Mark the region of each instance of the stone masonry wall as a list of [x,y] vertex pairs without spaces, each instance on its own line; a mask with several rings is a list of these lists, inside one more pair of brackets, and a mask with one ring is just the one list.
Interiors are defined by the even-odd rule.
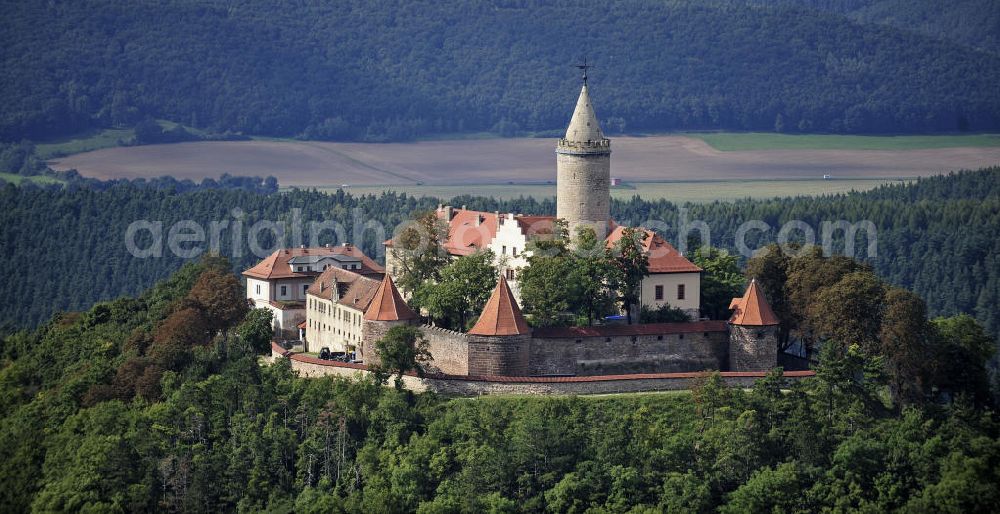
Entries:
[[361,359],[368,365],[377,365],[379,361],[377,353],[375,350],[375,342],[383,338],[390,328],[401,325],[407,325],[411,323],[404,321],[376,321],[364,320],[362,330]]
[[[691,389],[705,373],[664,373],[624,376],[567,377],[498,377],[486,378],[431,376],[420,378],[413,375],[404,375],[403,380],[406,388],[415,392],[433,391],[450,396],[468,396],[518,394],[557,395],[577,395],[679,390]],[[363,365],[324,361],[303,355],[294,354],[272,345],[271,363],[280,358],[290,358],[292,368],[302,377],[338,376],[346,378],[359,378],[369,373]],[[724,372],[720,374],[724,382],[731,387],[749,388],[766,374],[762,372]],[[813,371],[785,371],[784,378],[788,383],[814,376]]]
[[607,221],[610,217],[610,157],[609,153],[580,155],[557,153],[557,216],[568,221],[570,234],[575,234],[576,228],[582,224],[592,226],[595,230],[599,239],[603,239],[607,230]]
[[752,326],[730,325],[729,360],[729,370],[734,371],[755,371],[771,369],[777,365],[777,349],[776,326],[768,326],[762,327]]
[[715,331],[694,333],[653,335],[565,338],[535,338],[531,346],[529,375],[604,375],[613,374],[686,372],[724,369],[727,361],[726,354],[728,343],[726,332]]
[[476,376],[525,376],[529,374],[529,349],[531,345],[530,336],[523,335],[515,336],[468,336],[468,374]]
[[433,359],[428,366],[428,371],[453,375],[469,375],[469,351],[468,340],[464,334],[424,324],[420,329],[424,337],[429,343],[429,350]]

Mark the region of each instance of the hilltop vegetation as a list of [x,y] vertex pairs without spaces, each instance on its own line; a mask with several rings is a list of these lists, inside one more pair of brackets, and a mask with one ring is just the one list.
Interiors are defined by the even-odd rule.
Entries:
[[[749,391],[726,388],[716,375],[706,378],[692,393],[587,397],[446,399],[430,394],[416,395],[366,380],[296,378],[286,360],[261,367],[256,356],[267,349],[269,320],[266,310],[225,309],[239,290],[225,263],[210,259],[187,266],[143,295],[99,304],[84,313],[57,316],[37,330],[6,337],[0,349],[0,510],[7,512],[91,511],[96,512],[584,512],[808,512],[831,511],[986,512],[1000,502],[1000,432],[993,408],[961,394],[942,404],[921,397],[903,402],[888,394],[882,361],[836,339],[828,343],[816,376],[785,391],[779,374],[771,374]],[[955,319],[941,328],[960,346],[969,320]],[[863,315],[844,321],[864,323]]]
[[[420,135],[477,131],[545,133],[563,128],[579,82],[572,65],[587,55],[599,66],[592,74],[597,105],[608,132],[686,129],[716,129],[855,133],[981,130],[1000,128],[1000,101],[994,93],[1000,78],[1000,56],[945,39],[930,37],[885,24],[852,21],[842,11],[804,10],[801,5],[760,6],[752,2],[566,1],[505,0],[488,3],[387,1],[265,3],[243,0],[223,3],[179,1],[130,4],[102,0],[39,2],[4,0],[5,29],[0,36],[0,140],[44,139],[97,127],[130,128],[149,116],[211,131],[340,140],[408,140]],[[961,20],[991,19],[990,9],[962,8]],[[923,3],[923,10],[951,17],[951,5]]]

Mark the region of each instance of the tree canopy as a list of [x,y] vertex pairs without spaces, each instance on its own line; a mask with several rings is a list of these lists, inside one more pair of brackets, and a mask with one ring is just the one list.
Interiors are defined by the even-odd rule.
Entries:
[[0,37],[0,141],[40,140],[100,127],[139,127],[142,140],[180,139],[187,135],[160,130],[146,121],[150,117],[180,122],[196,130],[329,140],[401,141],[432,134],[490,131],[502,135],[547,134],[564,128],[580,84],[571,66],[583,58],[578,49],[589,48],[597,67],[590,78],[606,132],[717,129],[799,132],[887,133],[997,129],[1000,111],[994,85],[1000,81],[995,7],[986,0],[941,3],[893,0],[858,2],[783,1],[779,2],[709,2],[613,1],[600,8],[585,0],[554,2],[509,0],[494,4],[412,1],[271,4],[245,1],[217,4],[176,0],[128,5],[106,0],[63,2],[4,2],[5,29]]

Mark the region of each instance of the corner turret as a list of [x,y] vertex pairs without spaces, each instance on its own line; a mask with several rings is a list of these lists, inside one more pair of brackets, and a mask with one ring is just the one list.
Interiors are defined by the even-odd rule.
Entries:
[[384,337],[387,331],[394,326],[416,324],[420,316],[408,306],[396,288],[390,275],[386,273],[362,319],[362,359],[369,365],[378,364],[378,356],[375,350],[375,342]]
[[528,372],[529,357],[531,340],[531,331],[514,297],[506,280],[501,275],[475,326],[467,332],[469,343],[468,351],[469,375],[488,376],[526,376]]
[[730,319],[729,365],[730,371],[759,371],[773,369],[777,364],[777,328],[779,321],[769,305],[755,279],[752,279],[743,297],[732,299],[730,308],[734,311]]

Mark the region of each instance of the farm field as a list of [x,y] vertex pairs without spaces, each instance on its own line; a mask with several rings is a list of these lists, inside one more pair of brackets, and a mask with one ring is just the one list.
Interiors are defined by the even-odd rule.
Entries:
[[[415,143],[339,143],[279,140],[220,141],[109,148],[52,159],[49,165],[58,170],[76,169],[83,175],[102,179],[168,176],[198,181],[223,174],[275,176],[283,187],[352,188],[357,191],[382,191],[388,186],[405,186],[415,194],[426,194],[423,185],[437,197],[473,191],[509,196],[544,194],[555,180],[554,139],[527,138],[422,141]],[[762,134],[700,134],[613,138],[612,175],[634,185],[643,183],[638,189],[617,191],[615,195],[676,198],[684,188],[693,188],[682,197],[693,201],[763,195],[816,194],[874,187],[873,179],[913,178],[962,169],[973,169],[1000,163],[1000,146],[990,146],[998,136],[911,136],[896,138],[856,136],[793,136]],[[722,148],[757,148],[722,151],[705,142],[711,135]],[[771,148],[795,143],[800,149]],[[837,180],[822,181],[824,174]],[[755,186],[747,181],[766,181]],[[713,181],[710,188],[702,181]],[[826,148],[803,148],[810,145]]]
[[[629,183],[622,187],[611,188],[612,198],[628,199],[636,195],[645,200],[656,200],[663,199],[676,203],[700,203],[718,200],[727,201],[749,198],[766,198],[792,196],[813,196],[869,190],[883,184],[910,182],[907,178],[817,180],[813,179],[787,180],[726,180]],[[343,188],[346,192],[356,195],[379,194],[390,191],[402,192],[412,196],[430,196],[446,200],[467,194],[506,199],[532,196],[536,198],[555,197],[555,184],[488,184],[459,186],[437,185],[404,185],[354,186]],[[321,188],[320,191],[337,191],[337,187]]]
[[794,134],[765,133],[705,132],[707,133],[688,133],[684,135],[702,140],[713,148],[720,151],[789,150],[911,150],[943,148],[951,148],[1000,147],[1000,134],[923,135],[881,136]]

